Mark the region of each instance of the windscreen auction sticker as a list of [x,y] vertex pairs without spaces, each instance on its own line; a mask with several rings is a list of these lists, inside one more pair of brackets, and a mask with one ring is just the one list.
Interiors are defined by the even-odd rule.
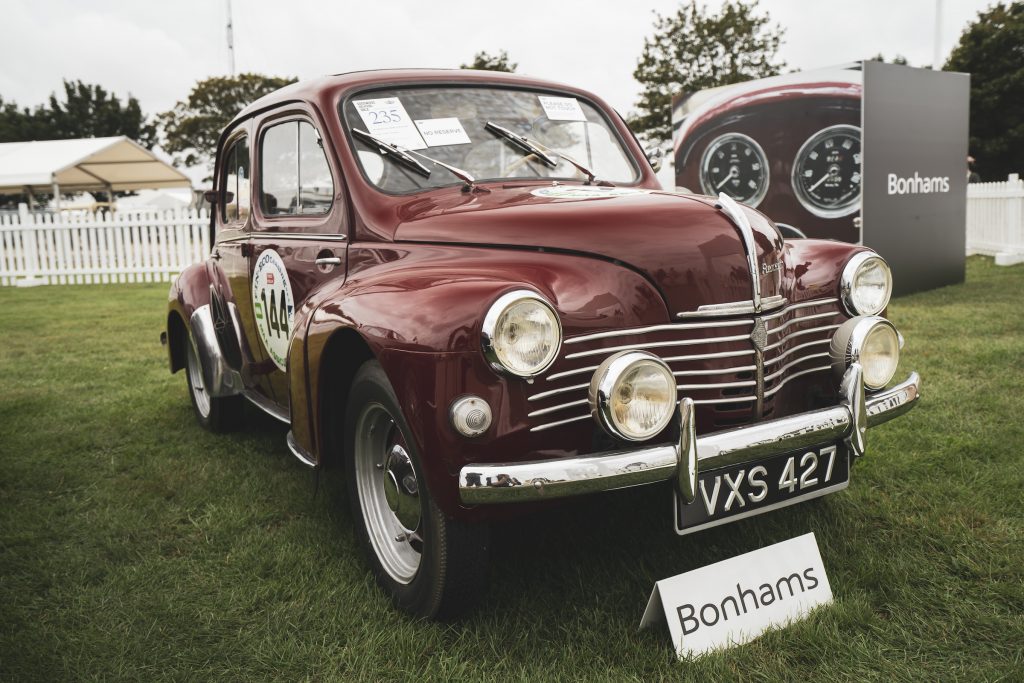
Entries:
[[451,145],[470,144],[470,139],[459,119],[454,117],[426,119],[416,120],[415,124],[424,141],[430,147]]
[[290,335],[294,322],[294,306],[291,286],[284,263],[280,255],[271,248],[261,252],[257,259],[252,278],[252,295],[255,320],[259,336],[270,357],[278,368],[285,371]]
[[570,97],[538,96],[541,105],[548,119],[554,121],[587,121],[586,117],[577,99]]
[[783,627],[794,621],[805,618],[813,608],[831,603],[833,596],[814,534],[810,533],[656,582],[640,625],[642,629],[663,620],[667,622],[678,657],[683,658],[699,656],[708,652],[751,641],[771,627]]
[[422,149],[427,146],[399,98],[394,97],[363,100],[354,100],[353,104],[365,124],[367,132],[389,143],[401,146],[410,149]]

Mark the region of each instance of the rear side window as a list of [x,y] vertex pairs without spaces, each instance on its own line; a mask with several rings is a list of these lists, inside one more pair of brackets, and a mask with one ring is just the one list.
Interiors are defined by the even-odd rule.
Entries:
[[263,135],[261,150],[260,199],[262,212],[267,216],[325,214],[330,210],[334,193],[334,184],[320,138],[314,127],[309,122],[292,120],[269,127]]
[[[222,204],[222,222],[229,223],[243,221],[248,218],[250,210],[250,171],[249,150],[247,137],[243,136],[232,143],[225,155],[223,163],[224,170],[223,175],[222,195],[225,200]],[[228,201],[228,192],[232,196]]]

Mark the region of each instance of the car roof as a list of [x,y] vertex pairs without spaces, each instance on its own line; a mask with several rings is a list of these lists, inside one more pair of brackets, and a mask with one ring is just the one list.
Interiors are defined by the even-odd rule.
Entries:
[[455,69],[401,68],[355,71],[299,81],[274,91],[249,104],[236,115],[229,127],[264,110],[283,103],[297,101],[316,102],[337,92],[371,86],[413,85],[419,82],[426,83],[480,84],[489,83],[548,89],[573,91],[595,99],[590,93],[556,82],[511,73],[479,70]]

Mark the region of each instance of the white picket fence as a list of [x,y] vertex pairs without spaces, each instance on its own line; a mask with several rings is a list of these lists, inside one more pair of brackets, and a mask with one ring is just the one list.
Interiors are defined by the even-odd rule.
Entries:
[[1024,262],[1024,181],[1016,174],[1011,174],[1006,181],[968,184],[967,221],[967,253],[994,256],[997,264],[1003,265]]
[[87,213],[58,216],[51,214],[32,215],[23,208],[17,215],[0,216],[0,285],[74,284],[166,281],[189,265],[204,260],[209,253],[209,217],[206,211],[186,210],[154,212],[137,212]]

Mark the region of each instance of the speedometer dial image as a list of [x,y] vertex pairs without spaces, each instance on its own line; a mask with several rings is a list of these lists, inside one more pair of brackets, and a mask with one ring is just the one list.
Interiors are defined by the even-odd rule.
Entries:
[[746,135],[735,133],[728,133],[715,138],[704,151],[700,167],[700,180],[704,194],[716,196],[722,191],[737,201],[756,207],[766,195],[769,182],[769,172],[765,153],[757,142]]
[[812,214],[825,218],[837,218],[859,211],[861,191],[861,132],[859,128],[851,125],[838,125],[823,129],[806,140],[796,155],[793,167],[792,182],[795,195],[802,205]]

